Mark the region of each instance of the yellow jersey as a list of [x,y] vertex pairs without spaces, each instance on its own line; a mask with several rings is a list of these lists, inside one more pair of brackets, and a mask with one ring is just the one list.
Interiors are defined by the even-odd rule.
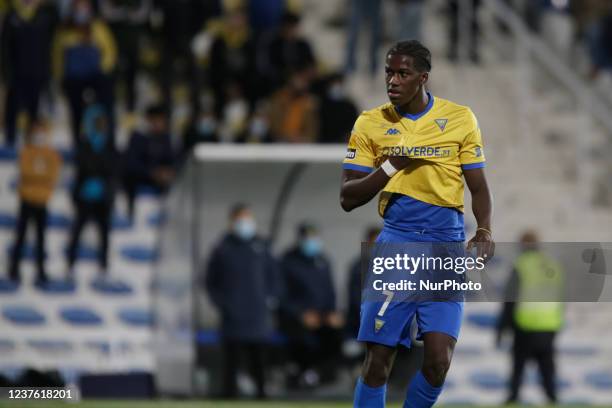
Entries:
[[400,114],[393,104],[387,103],[373,109],[361,113],[356,122],[352,131],[343,165],[345,169],[370,172],[381,165],[388,156],[407,156],[414,159],[406,168],[400,171],[391,178],[381,193],[379,201],[379,213],[383,217],[389,200],[393,194],[405,195],[421,202],[436,206],[453,208],[463,213],[464,201],[464,183],[462,178],[463,170],[485,167],[485,159],[481,134],[477,120],[470,108],[430,95],[426,109],[418,114]]

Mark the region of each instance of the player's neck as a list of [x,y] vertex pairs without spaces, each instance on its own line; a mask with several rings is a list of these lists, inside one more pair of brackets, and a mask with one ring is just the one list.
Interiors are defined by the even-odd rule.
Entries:
[[398,111],[402,114],[416,115],[425,111],[429,103],[430,95],[423,88],[411,101],[406,104],[397,107]]

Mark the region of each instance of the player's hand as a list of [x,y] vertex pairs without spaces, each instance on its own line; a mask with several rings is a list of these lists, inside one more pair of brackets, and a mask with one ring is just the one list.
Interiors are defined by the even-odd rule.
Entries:
[[491,233],[484,230],[480,229],[476,231],[474,236],[468,243],[467,247],[467,251],[471,251],[475,247],[477,251],[477,257],[483,258],[485,263],[489,261],[494,255],[495,247],[495,242],[493,241]]
[[305,327],[311,330],[318,329],[321,325],[321,319],[318,312],[317,312],[313,310],[306,310],[302,315],[302,322]]
[[344,324],[344,320],[342,316],[337,312],[332,312],[326,315],[326,323],[329,327],[337,329],[341,328]]
[[388,159],[393,166],[394,167],[398,170],[402,170],[403,169],[409,165],[412,159],[406,156],[390,156],[392,157],[388,157]]

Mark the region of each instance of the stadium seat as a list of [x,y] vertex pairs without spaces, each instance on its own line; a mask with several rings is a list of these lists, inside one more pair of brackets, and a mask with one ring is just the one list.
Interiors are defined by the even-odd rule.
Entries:
[[106,354],[110,352],[110,344],[108,341],[104,340],[90,340],[85,342],[85,347]]
[[467,322],[474,326],[484,329],[488,329],[495,328],[497,324],[498,319],[496,314],[491,313],[481,312],[477,313],[470,313],[467,317]]
[[154,262],[157,258],[158,254],[156,249],[151,248],[138,245],[128,245],[130,246],[125,246],[119,251],[124,259],[134,262]]
[[34,308],[29,306],[5,306],[3,309],[3,314],[5,318],[15,324],[20,325],[40,325],[45,323],[46,319],[44,315]]
[[585,376],[585,382],[592,387],[596,389],[610,391],[612,390],[612,371],[608,370],[601,370],[588,373]]
[[65,352],[73,350],[73,344],[66,340],[56,339],[30,339],[25,343],[30,347],[40,352],[48,353]]
[[[539,371],[534,368],[536,367],[528,367],[532,369],[527,369],[525,375],[525,383],[537,385],[541,383],[541,377]],[[557,376],[556,383],[557,387],[561,390],[565,390],[571,386],[571,382],[565,378]]]
[[561,346],[559,349],[559,353],[566,356],[577,357],[590,357],[594,356],[600,352],[596,347],[588,346]]
[[92,289],[97,292],[108,295],[128,295],[133,293],[133,289],[130,285],[125,282],[117,280],[111,280],[104,278],[98,278],[93,281],[91,285]]
[[95,312],[89,308],[81,307],[65,307],[60,310],[60,315],[62,319],[71,324],[81,326],[86,326],[99,325],[103,323],[103,319]]
[[[91,261],[93,262],[98,260],[98,253],[97,249],[87,244],[81,243],[77,249],[77,260],[87,261]],[[68,246],[64,250],[64,254],[67,255],[68,251]]]
[[49,228],[60,229],[69,229],[72,224],[71,218],[65,214],[50,212],[48,216],[47,225]]
[[17,158],[17,153],[15,149],[16,148],[4,146],[0,146],[0,161],[15,161]]
[[49,294],[71,294],[75,293],[76,289],[76,285],[74,281],[68,280],[50,280],[42,284],[36,286],[42,292]]
[[166,221],[167,217],[165,212],[163,211],[158,211],[148,217],[148,224],[152,227],[156,228],[162,226],[165,221]]
[[5,293],[14,293],[18,291],[19,287],[19,286],[16,282],[6,279],[0,279],[0,294]]
[[133,326],[145,327],[149,327],[153,325],[153,314],[151,310],[139,308],[124,308],[119,311],[118,314],[119,319],[126,324]]
[[14,228],[16,224],[16,216],[11,212],[2,211],[1,213],[0,211],[0,228],[10,229],[14,229]]
[[470,377],[470,382],[474,385],[482,389],[491,390],[498,390],[505,389],[507,385],[507,381],[499,372],[493,371],[488,370],[486,371],[480,371],[472,373]]
[[129,218],[116,213],[114,213],[112,217],[112,228],[118,230],[126,230],[131,228],[132,226],[132,222]]

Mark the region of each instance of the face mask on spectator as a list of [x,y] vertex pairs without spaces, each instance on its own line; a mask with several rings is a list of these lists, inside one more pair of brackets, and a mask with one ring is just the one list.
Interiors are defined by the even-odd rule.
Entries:
[[301,249],[304,255],[308,257],[314,257],[320,254],[322,250],[322,241],[317,237],[306,237],[301,242]]
[[233,233],[241,239],[246,241],[251,239],[255,236],[256,232],[256,224],[254,219],[249,217],[243,217],[236,220],[233,225]]
[[328,97],[331,99],[336,101],[344,98],[344,89],[342,84],[340,83],[336,83],[332,85],[331,85],[328,91]]
[[268,131],[268,123],[264,118],[260,117],[255,117],[250,124],[250,134],[258,139],[260,139],[264,137]]

